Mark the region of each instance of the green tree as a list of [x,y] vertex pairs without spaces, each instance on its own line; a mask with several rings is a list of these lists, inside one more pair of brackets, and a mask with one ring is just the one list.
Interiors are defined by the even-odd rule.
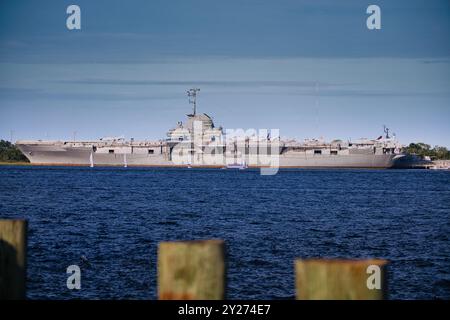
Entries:
[[420,156],[428,156],[433,159],[438,160],[446,160],[450,159],[450,151],[445,147],[440,146],[436,146],[432,149],[430,145],[424,143],[418,142],[420,143],[412,143],[404,149],[407,153],[416,154]]
[[436,159],[442,159],[449,160],[450,158],[450,152],[447,148],[440,146],[436,146],[433,149]]
[[16,146],[8,141],[0,140],[0,161],[7,162],[28,162],[28,160]]

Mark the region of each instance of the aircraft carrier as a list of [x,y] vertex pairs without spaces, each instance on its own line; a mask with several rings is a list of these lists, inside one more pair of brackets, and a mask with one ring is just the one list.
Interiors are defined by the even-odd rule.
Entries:
[[25,140],[17,141],[16,145],[33,165],[114,166],[195,167],[245,168],[252,167],[307,168],[391,168],[405,156],[396,138],[389,135],[389,130],[385,127],[385,134],[375,139],[362,139],[355,141],[334,140],[329,142],[318,139],[311,139],[302,141],[281,139],[277,134],[257,132],[231,135],[220,127],[216,127],[211,117],[206,114],[196,114],[196,99],[199,89],[195,88],[188,91],[189,101],[193,106],[193,112],[187,115],[187,122],[179,122],[174,128],[168,131],[166,138],[156,141],[136,141],[132,139],[127,141],[123,138],[105,138],[94,141],[63,141]]

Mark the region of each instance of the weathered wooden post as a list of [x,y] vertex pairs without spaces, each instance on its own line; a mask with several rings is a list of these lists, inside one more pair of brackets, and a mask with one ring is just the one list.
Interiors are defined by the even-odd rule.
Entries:
[[2,220],[0,222],[0,300],[11,299],[25,299],[26,295],[26,263],[27,241],[27,220]]
[[381,300],[387,298],[386,260],[371,259],[367,260],[346,260],[308,259],[304,260],[298,258],[295,262],[296,282],[296,299],[301,300]]
[[226,280],[225,244],[223,240],[206,240],[200,241],[160,242],[158,250],[158,298],[161,300],[220,300],[225,298]]

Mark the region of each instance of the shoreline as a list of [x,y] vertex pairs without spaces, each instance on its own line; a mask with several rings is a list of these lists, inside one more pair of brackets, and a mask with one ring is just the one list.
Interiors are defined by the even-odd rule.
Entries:
[[[342,167],[324,166],[326,167],[318,166],[278,166],[278,169],[379,169],[413,169],[450,170],[450,160],[433,160],[430,164],[413,166],[409,168],[395,167]],[[24,166],[47,167],[89,167],[90,164],[60,163],[34,163],[22,161],[0,161],[0,166]],[[220,169],[233,169],[231,168],[227,168],[223,165],[181,165],[169,164],[171,165],[128,164],[127,167],[142,168],[197,168]],[[94,167],[124,167],[124,164],[99,164]],[[249,165],[247,169],[252,169],[271,168],[267,166],[258,166]]]
[[[377,170],[392,170],[396,171],[401,170],[429,170],[435,168],[425,167],[400,168],[390,167],[392,168],[379,167],[319,167],[321,166],[314,167],[307,167],[285,166],[280,166],[277,168],[281,170],[286,169],[317,169],[321,170],[326,169],[340,169],[344,170],[348,169]],[[16,162],[0,162],[0,166],[16,166],[39,167],[62,167],[60,168],[68,167],[78,167],[83,168],[90,167],[90,165],[84,164],[73,164],[51,163],[46,164],[44,163]],[[191,165],[193,166],[179,165],[128,165],[128,168],[161,168],[163,169],[172,168],[199,169],[219,169],[236,170],[232,168],[226,168],[223,166],[199,166]],[[104,164],[100,165],[96,165],[95,168],[123,168],[123,165],[113,164]],[[250,166],[246,169],[260,169],[266,167],[254,166]]]
[[0,166],[4,165],[8,165],[23,166],[32,166],[33,164],[29,162],[10,162],[0,161]]

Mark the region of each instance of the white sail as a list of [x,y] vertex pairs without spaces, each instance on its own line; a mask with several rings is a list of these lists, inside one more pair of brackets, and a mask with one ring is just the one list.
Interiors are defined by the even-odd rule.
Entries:
[[94,167],[93,152],[91,152],[90,155],[90,167],[93,168]]

